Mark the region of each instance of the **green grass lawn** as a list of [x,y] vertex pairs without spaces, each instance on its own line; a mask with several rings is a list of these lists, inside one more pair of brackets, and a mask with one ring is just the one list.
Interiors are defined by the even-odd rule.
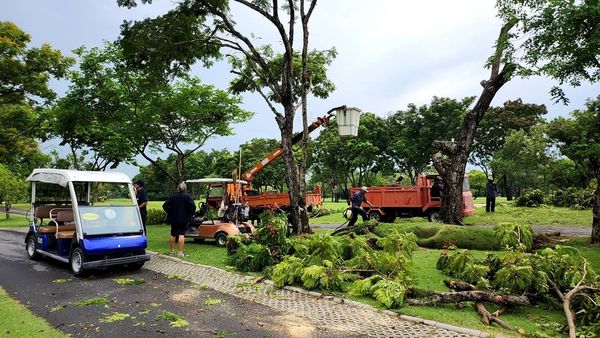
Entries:
[[539,207],[532,208],[524,207],[516,207],[507,202],[498,204],[494,213],[486,213],[484,207],[479,207],[475,209],[475,214],[464,219],[465,224],[472,225],[496,225],[503,222],[537,225],[561,226],[572,227],[590,227],[592,222],[592,210],[576,210],[568,208],[543,205]]
[[[184,259],[189,262],[213,266],[225,269],[227,268],[227,254],[225,248],[218,247],[214,241],[207,241],[204,243],[196,243],[191,239],[187,239],[184,248],[184,253],[187,255]],[[163,254],[169,254],[169,248],[170,226],[166,225],[148,225],[147,229],[148,243],[148,249]]]
[[48,338],[61,337],[67,337],[69,336],[57,330],[53,327],[45,320],[34,315],[24,306],[9,296],[4,289],[0,287],[0,312],[3,316],[0,316],[0,336],[5,337],[43,337]]
[[29,225],[27,220],[25,216],[15,215],[16,214],[11,214],[9,219],[6,219],[2,213],[0,216],[0,228],[5,227],[28,227]]
[[[592,210],[576,210],[568,208],[548,206],[544,205],[536,208],[518,207],[513,206],[511,202],[503,201],[499,202],[494,213],[485,213],[485,207],[476,202],[475,214],[464,219],[465,224],[470,225],[495,225],[505,222],[535,225],[575,227],[590,227],[592,222]],[[320,217],[310,219],[310,224],[342,224],[345,220],[342,213],[338,212]],[[416,217],[414,218],[397,218],[395,223],[408,224],[428,222],[424,217]],[[329,207],[325,203],[324,207],[335,210],[340,210],[345,209],[346,203],[329,203],[333,206]],[[486,202],[482,198],[479,202]]]

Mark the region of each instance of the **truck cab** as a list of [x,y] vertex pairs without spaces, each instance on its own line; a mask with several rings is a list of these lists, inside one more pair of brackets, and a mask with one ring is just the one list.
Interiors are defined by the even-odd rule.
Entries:
[[133,269],[139,269],[151,258],[145,251],[147,243],[131,180],[126,174],[115,172],[103,172],[49,169],[35,169],[27,179],[31,184],[31,207],[27,214],[29,229],[25,239],[27,256],[33,260],[45,257],[69,264],[71,270],[74,275],[79,276],[92,269],[121,265],[125,265]]

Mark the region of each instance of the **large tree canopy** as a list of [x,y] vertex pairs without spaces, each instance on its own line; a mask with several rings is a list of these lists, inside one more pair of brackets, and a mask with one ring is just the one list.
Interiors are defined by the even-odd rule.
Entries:
[[56,96],[55,92],[49,88],[50,78],[62,78],[74,61],[70,58],[64,57],[58,50],[54,50],[47,43],[38,48],[28,47],[32,38],[13,23],[0,21],[0,127],[0,163],[8,164],[17,171],[28,171],[32,165],[39,164],[41,159],[36,139],[42,136],[42,132],[39,127],[38,112],[40,106],[51,102]]
[[[81,59],[79,71],[73,72],[70,78],[72,83],[66,96],[60,100],[49,116],[51,121],[49,130],[53,136],[59,137],[74,150],[88,149],[96,153],[98,169],[114,166],[123,161],[131,161],[134,155],[139,154],[155,165],[175,183],[180,182],[187,177],[184,158],[195,152],[212,136],[232,135],[231,124],[246,121],[252,114],[237,107],[241,100],[209,85],[202,85],[198,79],[184,76],[169,82],[157,81],[147,75],[128,68],[123,60],[119,47],[108,44],[104,49],[95,48],[88,50],[82,47],[77,52]],[[176,155],[176,171],[173,175],[156,160],[156,156],[166,149]]]
[[[557,80],[560,85],[567,84],[573,86],[580,86],[583,82],[594,83],[600,81],[600,61],[598,57],[600,50],[600,0],[573,0],[567,1],[545,0],[497,0],[497,5],[501,17],[507,20],[518,20],[519,24],[515,27],[513,49],[521,51],[513,55],[520,64],[522,75],[542,75],[549,76]],[[562,89],[555,86],[552,90],[552,95],[557,99],[568,101]]]
[[503,147],[507,135],[512,131],[522,130],[528,133],[531,128],[544,122],[543,117],[547,112],[546,106],[542,105],[523,103],[521,99],[505,102],[502,107],[492,107],[484,116],[477,130],[472,152],[470,156],[470,162],[480,167],[487,175],[491,174],[489,171],[489,164],[493,157],[495,152],[499,150]]
[[434,97],[429,105],[417,106],[413,104],[409,104],[406,110],[391,114],[387,119],[389,130],[387,136],[391,139],[388,151],[395,164],[400,171],[408,173],[412,184],[416,184],[416,179],[431,162],[431,156],[436,152],[431,143],[437,139],[452,139],[456,137],[460,128],[462,119],[475,98],[469,96],[459,101],[455,99]]
[[[233,72],[240,77],[231,84],[235,91],[252,91],[260,93],[274,116],[281,133],[282,156],[286,167],[286,181],[291,202],[290,219],[297,233],[310,231],[304,198],[306,185],[304,178],[307,169],[308,147],[308,95],[313,94],[318,97],[326,97],[333,88],[332,84],[326,81],[324,69],[336,52],[309,52],[309,22],[318,0],[260,1],[236,0],[204,0],[200,1],[181,1],[169,12],[159,17],[123,25],[121,44],[124,48],[126,57],[133,66],[164,78],[178,75],[198,61],[210,66],[214,59],[226,54],[231,62]],[[232,5],[238,5],[264,20],[277,34],[280,50],[275,52],[272,47],[259,45],[260,41],[252,33],[246,34],[237,26],[231,9]],[[303,132],[300,160],[297,160],[292,148],[293,144],[295,114],[300,107],[302,111]],[[116,0],[119,5],[131,8],[137,5],[136,0]],[[294,51],[297,35],[301,36],[301,51]],[[301,25],[301,35],[297,33],[297,24]],[[149,3],[149,0],[141,0],[140,3]]]

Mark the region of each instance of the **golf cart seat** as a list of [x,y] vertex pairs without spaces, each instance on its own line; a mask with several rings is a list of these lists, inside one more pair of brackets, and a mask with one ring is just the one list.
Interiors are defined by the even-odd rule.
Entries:
[[56,234],[57,239],[73,239],[75,236],[75,231],[61,231]]
[[[62,232],[64,231],[71,232],[75,231],[73,212],[71,208],[53,208],[48,211],[48,216],[51,220],[47,225],[39,227],[39,232],[48,234]],[[46,209],[43,209],[40,213],[43,217],[42,212],[46,213]],[[36,208],[36,216],[38,214]]]

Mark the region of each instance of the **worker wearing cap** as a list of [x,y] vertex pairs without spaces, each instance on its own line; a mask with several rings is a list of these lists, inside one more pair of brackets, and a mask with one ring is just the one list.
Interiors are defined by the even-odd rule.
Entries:
[[146,190],[144,189],[145,183],[143,180],[138,180],[134,182],[134,186],[136,191],[136,196],[138,207],[140,211],[141,218],[144,231],[146,234],[146,228],[147,210],[148,198]]
[[366,212],[362,208],[362,203],[365,203],[372,207],[374,206],[367,200],[365,195],[368,191],[368,188],[365,186],[363,186],[360,191],[356,192],[351,196],[350,200],[352,211],[352,216],[349,222],[348,227],[352,227],[356,223],[359,214],[361,215],[363,222],[367,220],[367,216]]

